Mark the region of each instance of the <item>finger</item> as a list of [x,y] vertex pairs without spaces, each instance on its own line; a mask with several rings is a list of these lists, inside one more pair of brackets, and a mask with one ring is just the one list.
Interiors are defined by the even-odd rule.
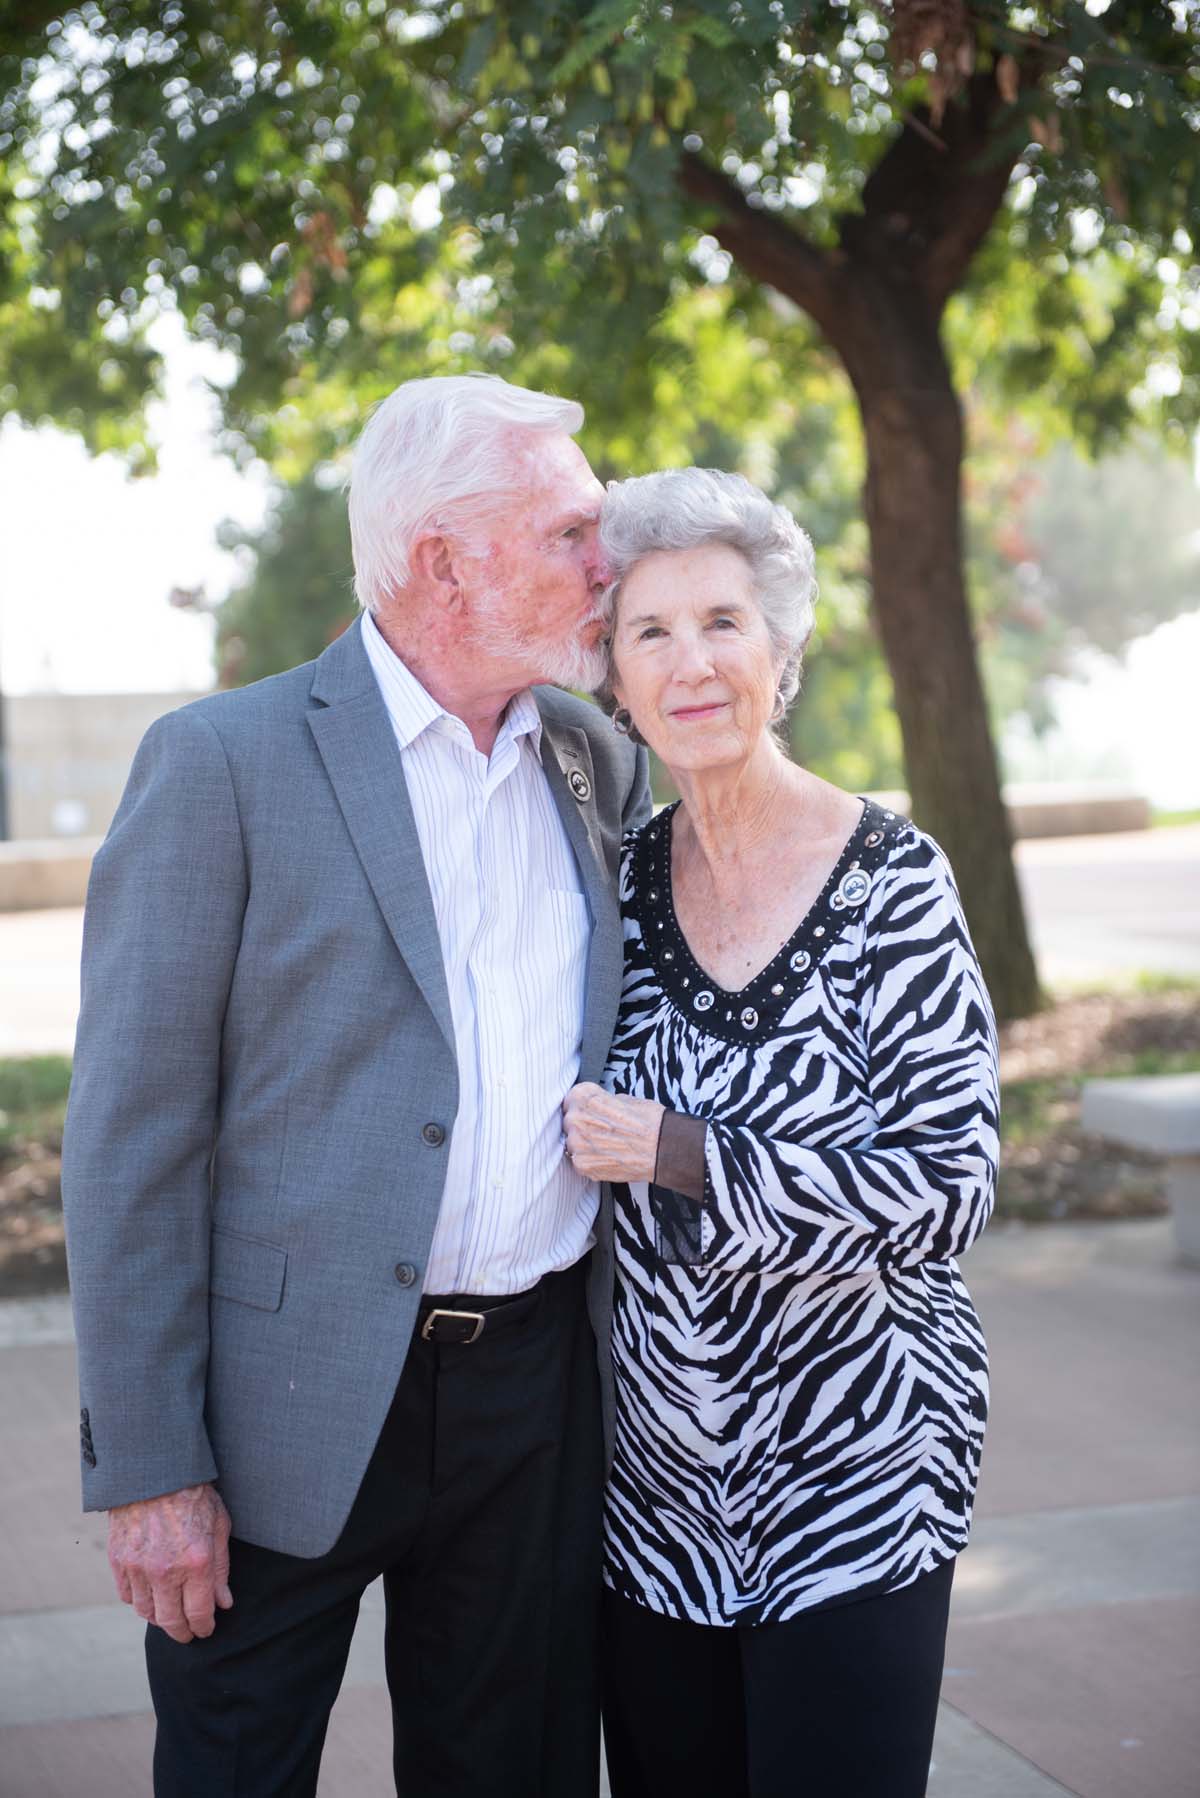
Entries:
[[194,1633],[187,1621],[181,1608],[177,1606],[159,1615],[154,1620],[157,1626],[174,1641],[181,1644],[190,1643],[194,1638]]
[[130,1568],[128,1575],[132,1606],[138,1616],[148,1623],[155,1622],[155,1604],[152,1588],[148,1579],[140,1569]]
[[121,1602],[127,1604],[132,1604],[132,1590],[129,1576],[124,1567],[114,1563],[110,1563],[118,1596]]
[[229,1582],[230,1566],[229,1540],[230,1534],[230,1520],[227,1512],[223,1511],[215,1527],[214,1542],[213,1583],[216,1603],[219,1608],[228,1610],[233,1607],[233,1597]]
[[183,1587],[181,1621],[185,1619],[190,1636],[203,1638],[212,1634],[215,1626],[215,1592],[213,1575],[209,1574],[189,1576]]
[[183,1600],[183,1586],[178,1574],[172,1573],[164,1578],[154,1579],[151,1588],[154,1605],[153,1621],[173,1640],[184,1643],[192,1639],[193,1632],[185,1615]]

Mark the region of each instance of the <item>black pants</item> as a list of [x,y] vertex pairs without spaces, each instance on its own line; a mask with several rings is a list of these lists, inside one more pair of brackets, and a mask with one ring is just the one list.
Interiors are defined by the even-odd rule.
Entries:
[[541,1282],[521,1321],[485,1331],[473,1345],[439,1347],[414,1337],[391,1409],[342,1536],[329,1554],[307,1561],[234,1540],[231,1551],[232,1611],[218,1613],[213,1636],[180,1646],[154,1626],[147,1630],[147,1658],[158,1726],[154,1765],[156,1798],[312,1798],[329,1715],[340,1685],[363,1591],[381,1573],[386,1591],[386,1666],[394,1720],[396,1789],[407,1798],[596,1798],[599,1748],[597,1637],[601,1439],[594,1339],[585,1313],[583,1264]]
[[953,1560],[896,1592],[809,1613],[787,1622],[740,1629],[669,1620],[606,1590],[603,1602],[604,1731],[613,1798],[661,1798],[678,1792],[692,1798],[921,1798],[926,1789],[940,1687],[953,1567]]

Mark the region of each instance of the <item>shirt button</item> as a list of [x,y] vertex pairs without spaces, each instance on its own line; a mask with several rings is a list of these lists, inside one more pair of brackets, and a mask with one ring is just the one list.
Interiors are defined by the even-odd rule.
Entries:
[[424,1125],[421,1132],[423,1140],[428,1146],[435,1147],[441,1146],[445,1139],[445,1130],[440,1124],[431,1121]]
[[395,1266],[394,1273],[396,1280],[401,1287],[407,1288],[412,1286],[417,1278],[417,1270],[413,1264],[406,1262],[401,1262]]

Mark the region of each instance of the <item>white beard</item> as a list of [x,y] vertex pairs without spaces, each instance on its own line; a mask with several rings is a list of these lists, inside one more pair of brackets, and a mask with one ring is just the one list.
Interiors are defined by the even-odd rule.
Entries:
[[515,661],[535,671],[530,679],[591,693],[602,685],[608,668],[608,653],[604,642],[590,647],[582,640],[582,631],[594,622],[590,617],[580,627],[580,634],[572,638],[541,641],[511,624],[499,622],[492,617],[488,596],[477,602],[473,644],[486,655],[507,661]]

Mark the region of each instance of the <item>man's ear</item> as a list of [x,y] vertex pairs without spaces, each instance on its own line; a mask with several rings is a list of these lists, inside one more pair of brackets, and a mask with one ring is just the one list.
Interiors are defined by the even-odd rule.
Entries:
[[432,601],[448,613],[460,612],[464,603],[462,584],[459,575],[459,552],[456,545],[443,535],[431,532],[418,537],[410,550],[410,564],[413,574],[426,591]]

